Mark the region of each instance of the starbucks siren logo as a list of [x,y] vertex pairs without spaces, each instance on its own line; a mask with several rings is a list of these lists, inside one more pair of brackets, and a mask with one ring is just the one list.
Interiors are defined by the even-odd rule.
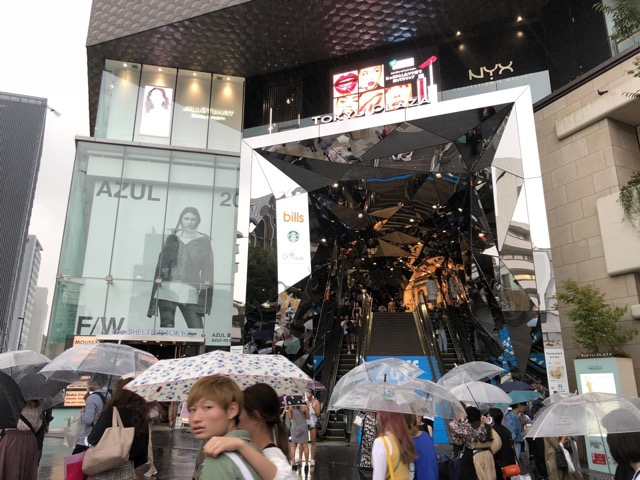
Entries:
[[296,243],[300,238],[300,234],[296,231],[290,231],[287,235],[288,240],[293,243]]

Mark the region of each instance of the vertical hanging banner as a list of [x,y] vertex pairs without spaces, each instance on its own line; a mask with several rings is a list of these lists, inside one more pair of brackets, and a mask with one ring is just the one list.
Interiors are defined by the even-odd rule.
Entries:
[[290,197],[279,199],[276,204],[277,223],[276,221],[277,235],[278,277],[278,294],[282,292],[310,274],[310,243],[308,197],[307,192]]

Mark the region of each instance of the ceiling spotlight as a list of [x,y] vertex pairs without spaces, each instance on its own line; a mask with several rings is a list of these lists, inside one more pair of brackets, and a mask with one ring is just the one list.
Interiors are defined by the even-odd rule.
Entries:
[[458,210],[461,214],[463,211],[464,210],[460,207],[459,206]]
[[162,68],[158,68],[158,71],[161,72],[162,72]]
[[393,267],[390,267],[390,271],[393,271]]
[[196,72],[192,72],[194,73],[192,74],[194,77],[198,75],[197,74]]
[[517,16],[516,20],[517,22],[521,22],[523,21],[523,17],[521,16]]
[[376,266],[377,264],[377,262],[373,262],[373,265]]
[[364,261],[365,260],[363,256],[361,259],[361,261]]
[[127,63],[123,63],[123,67],[126,67],[124,68],[128,67],[128,64]]
[[334,188],[338,188],[339,184],[338,183],[334,183],[333,186]]
[[447,230],[444,230],[441,232],[446,234],[447,232]]
[[227,77],[227,81],[230,81],[232,79],[229,77]]
[[517,37],[521,38],[522,36],[523,38],[524,34],[522,31],[518,31],[517,33]]
[[486,235],[482,232],[481,231],[478,235],[480,238],[484,238],[485,236]]
[[321,241],[322,243],[326,243],[326,238],[322,238]]
[[443,175],[439,172],[438,171],[435,175],[436,178],[441,178],[442,176]]
[[438,207],[439,206],[434,204],[432,207],[433,209],[437,209]]
[[460,36],[461,35],[461,31],[457,31],[456,34],[456,36]]
[[410,218],[409,221],[410,223],[414,223],[414,219],[412,218]]
[[363,218],[363,214],[361,213],[359,213],[358,216],[358,218]]

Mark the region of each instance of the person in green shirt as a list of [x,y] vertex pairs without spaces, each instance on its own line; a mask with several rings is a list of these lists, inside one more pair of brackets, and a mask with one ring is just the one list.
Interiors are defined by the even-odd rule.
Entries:
[[[229,378],[220,376],[203,377],[195,383],[189,393],[187,401],[190,427],[194,438],[205,441],[214,436],[224,436],[240,438],[251,445],[249,434],[245,431],[236,429],[243,406],[243,394],[237,384]],[[229,452],[217,457],[206,457],[200,468],[199,476],[199,480],[217,480],[221,479],[240,480],[260,479],[260,477],[250,464],[237,452]]]

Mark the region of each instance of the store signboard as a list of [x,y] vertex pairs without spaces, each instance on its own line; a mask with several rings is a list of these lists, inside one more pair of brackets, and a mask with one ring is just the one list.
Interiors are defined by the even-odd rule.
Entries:
[[306,192],[278,200],[276,204],[277,225],[278,285],[279,294],[307,276],[311,274],[308,195]]
[[425,49],[400,55],[380,58],[357,66],[343,68],[332,74],[333,110],[333,117],[327,116],[313,117],[315,123],[328,123],[329,121],[342,120],[389,111],[437,102],[439,70],[437,49]]

